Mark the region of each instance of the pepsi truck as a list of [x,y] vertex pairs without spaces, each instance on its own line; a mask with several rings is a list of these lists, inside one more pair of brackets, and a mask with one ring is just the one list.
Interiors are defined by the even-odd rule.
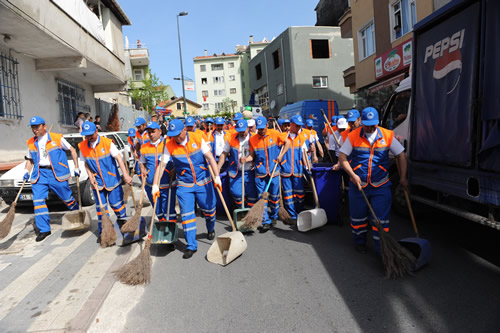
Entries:
[[[394,130],[396,138],[405,145],[409,160],[408,171],[411,194],[413,200],[500,230],[500,64],[500,44],[498,40],[500,33],[500,0],[459,0],[451,2],[417,24],[414,28],[414,49],[411,75],[401,83],[386,105],[382,117],[382,125]],[[397,210],[404,209],[404,197],[397,187],[397,171],[393,178],[396,188],[394,204]]]

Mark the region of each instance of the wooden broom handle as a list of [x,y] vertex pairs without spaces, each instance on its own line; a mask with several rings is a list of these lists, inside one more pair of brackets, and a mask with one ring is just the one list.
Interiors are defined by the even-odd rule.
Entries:
[[[227,216],[230,222],[232,227],[232,232],[237,231],[236,227],[231,217],[231,215],[228,209],[226,204],[222,193],[218,187],[216,187],[216,189],[218,193],[224,208]],[[211,166],[210,163],[207,162],[208,168],[212,178],[215,182],[215,176]]]
[[18,199],[25,185],[26,181],[27,180],[24,180],[21,186],[21,187],[18,192],[16,198],[14,202],[14,204],[17,204]]
[[329,122],[323,109],[320,109],[321,113],[322,113],[324,118],[326,121],[326,123],[328,126],[339,147],[341,146],[339,140],[335,134],[335,133]]
[[365,200],[365,201],[368,206],[370,211],[376,222],[378,230],[379,229],[383,228],[382,227],[380,220],[379,220],[374,211],[367,197],[366,196],[364,191],[362,187],[361,188],[361,192]]
[[316,206],[316,208],[320,208],[319,201],[315,184],[312,174],[312,169],[309,163],[309,161],[307,157],[307,153],[305,149],[303,149],[303,156],[305,160],[307,170],[309,171],[311,180],[311,184],[313,188],[313,193]]
[[[403,189],[404,193],[410,215],[411,220],[413,228],[417,238],[420,238],[418,229],[416,223],[416,222],[412,208],[412,207],[409,195],[406,189],[404,187]],[[395,159],[398,171],[398,174],[401,178],[401,172],[398,157],[396,156],[393,158]]]

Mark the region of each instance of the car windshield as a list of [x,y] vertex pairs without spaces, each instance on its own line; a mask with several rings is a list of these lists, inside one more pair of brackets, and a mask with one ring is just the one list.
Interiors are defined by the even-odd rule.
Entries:
[[[64,137],[69,144],[76,150],[78,156],[80,152],[79,149],[78,144],[84,140],[84,138],[82,137]],[[67,157],[70,161],[72,159],[70,151],[65,151]]]

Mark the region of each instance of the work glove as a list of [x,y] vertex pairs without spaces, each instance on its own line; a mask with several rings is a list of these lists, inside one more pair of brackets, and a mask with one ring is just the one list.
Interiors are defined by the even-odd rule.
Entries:
[[80,169],[79,168],[75,168],[74,171],[74,176],[76,177],[80,177],[81,173]]
[[221,181],[220,176],[216,176],[214,180],[214,186],[217,190],[218,188],[221,193],[222,191],[222,185]]
[[160,196],[160,191],[159,186],[155,184],[155,185],[152,186],[152,190],[153,202],[157,202],[156,201]]
[[23,178],[24,181],[28,181],[30,177],[30,172],[26,170],[25,171]]

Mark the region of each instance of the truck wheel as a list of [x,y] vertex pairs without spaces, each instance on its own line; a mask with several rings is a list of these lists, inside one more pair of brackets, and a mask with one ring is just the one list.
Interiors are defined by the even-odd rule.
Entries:
[[95,200],[91,186],[91,184],[89,180],[87,180],[85,184],[85,186],[83,186],[83,192],[81,193],[82,197],[82,205],[85,206],[90,206],[94,204],[95,202]]

